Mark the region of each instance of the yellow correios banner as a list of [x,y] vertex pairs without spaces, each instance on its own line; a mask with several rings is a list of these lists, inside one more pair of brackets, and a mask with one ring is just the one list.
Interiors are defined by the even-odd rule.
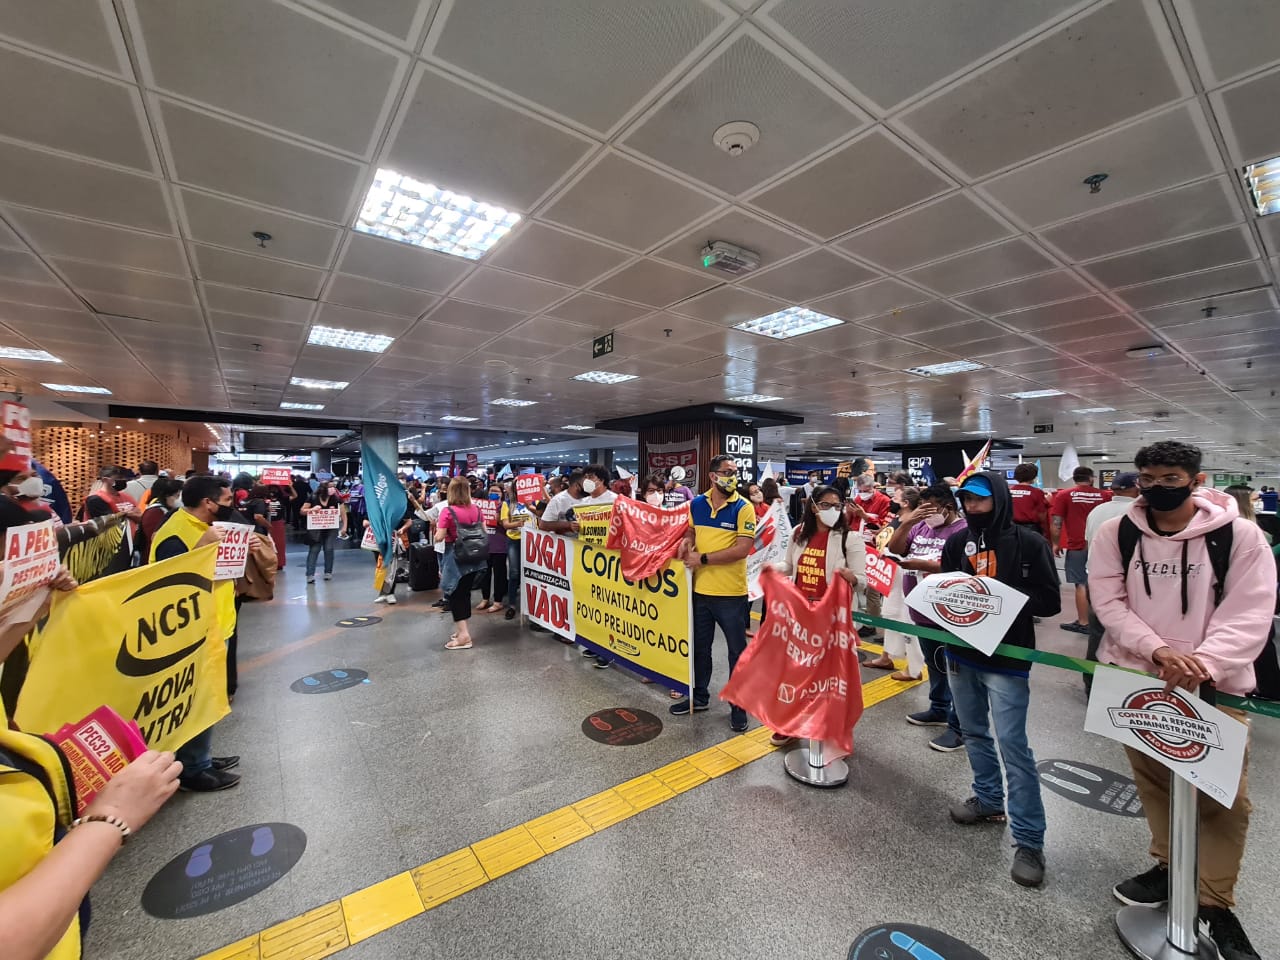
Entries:
[[49,733],[70,722],[78,721],[105,703],[137,724],[151,749],[174,750],[230,712],[226,695],[226,649],[213,595],[216,544],[174,558],[99,579],[68,593],[56,593],[48,619],[30,637],[30,668],[20,694],[13,720],[27,733]]
[[572,624],[576,638],[627,667],[685,690],[690,682],[691,656],[691,584],[685,565],[673,559],[653,577],[632,583],[622,577],[620,552],[580,542],[572,543],[573,561],[571,580],[573,611]]

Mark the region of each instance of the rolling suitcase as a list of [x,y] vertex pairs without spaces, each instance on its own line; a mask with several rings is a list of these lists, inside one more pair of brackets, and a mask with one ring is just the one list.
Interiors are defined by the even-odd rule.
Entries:
[[432,543],[412,543],[409,550],[409,584],[411,590],[417,592],[438,589],[440,582],[438,555]]

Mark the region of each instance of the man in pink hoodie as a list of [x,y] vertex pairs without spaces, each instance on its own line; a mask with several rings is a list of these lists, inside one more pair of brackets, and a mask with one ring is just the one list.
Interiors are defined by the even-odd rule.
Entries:
[[[1088,581],[1094,609],[1106,632],[1097,656],[1100,662],[1156,674],[1170,685],[1193,690],[1210,681],[1220,692],[1242,696],[1254,690],[1254,662],[1266,643],[1277,594],[1275,566],[1260,527],[1239,517],[1234,498],[1204,486],[1199,448],[1174,441],[1163,441],[1140,449],[1135,458],[1141,494],[1125,516],[1105,521],[1096,535],[1090,554]],[[1235,804],[1229,810],[1208,796],[1200,797],[1199,918],[1225,960],[1254,960],[1258,957],[1233,912],[1234,891],[1244,851],[1251,806],[1247,793],[1247,756]],[[1116,885],[1114,895],[1124,903],[1157,906],[1168,900],[1169,770],[1139,752],[1126,748],[1152,836],[1150,854],[1159,862],[1150,870]],[[1222,542],[1230,527],[1230,551],[1223,584],[1218,584],[1206,535]],[[1127,565],[1122,557],[1122,523],[1137,527],[1136,547]],[[1220,707],[1246,724],[1244,712]]]

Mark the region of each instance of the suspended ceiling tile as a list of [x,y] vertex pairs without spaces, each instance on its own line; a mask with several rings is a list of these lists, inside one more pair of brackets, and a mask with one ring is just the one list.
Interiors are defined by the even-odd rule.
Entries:
[[352,161],[294,143],[197,111],[168,100],[159,99],[160,110],[176,181],[334,222],[343,221],[364,166]]
[[[1138,196],[1152,193],[1214,173],[1219,164],[1211,158],[1188,106],[1180,106],[1033,162],[985,183],[982,189],[1032,227],[1069,218],[1078,217]],[[1084,177],[1096,172],[1109,174],[1097,195],[1081,182]]]
[[326,275],[322,271],[265,257],[239,253],[216,247],[190,244],[199,279],[210,282],[239,285],[262,291],[303,298],[316,298]]
[[0,301],[0,322],[26,335],[38,332],[48,336],[74,340],[84,342],[84,332],[98,328],[93,314],[82,307],[78,309],[46,307]]
[[1024,239],[1015,238],[923,267],[907,273],[905,277],[948,296],[1005,282],[1052,268],[1055,264],[1051,259]]
[[[277,212],[187,189],[177,190],[186,218],[187,234],[191,239],[257,256],[261,255],[321,267],[331,265],[342,230],[337,227],[293,217]],[[266,232],[272,237],[263,248],[253,236],[254,232]]]
[[1275,38],[1280,35],[1280,7],[1268,0],[1237,0],[1231,3],[1220,3],[1213,0],[1175,0],[1175,8],[1187,31],[1197,55],[1197,64],[1209,85],[1254,70],[1278,59]]
[[264,339],[287,342],[299,345],[306,335],[307,329],[305,324],[212,311],[208,314],[210,325],[215,332],[242,337]]
[[883,314],[888,311],[898,309],[928,300],[928,296],[915,288],[894,279],[882,279],[815,302],[809,306],[822,313],[851,321]]
[[0,48],[0,135],[150,173],[154,166],[135,88],[9,48]]
[[1212,321],[1238,316],[1274,310],[1276,306],[1272,291],[1264,289],[1226,295],[1222,295],[1151,309],[1144,309],[1141,314],[1142,318],[1155,327],[1197,322],[1206,319],[1205,308],[1211,308]]
[[601,3],[597,0],[560,0],[555,4],[512,4],[499,0],[470,0],[450,6],[442,28],[436,26],[425,53],[601,132],[611,128],[724,23],[724,16],[708,5],[677,0],[652,0],[643,4]]
[[302,323],[309,322],[315,304],[310,300],[229,286],[201,282],[201,288],[206,304],[210,310]]
[[859,321],[861,326],[898,337],[914,337],[924,332],[973,319],[971,314],[945,301],[937,300],[905,308],[874,318]]
[[877,129],[753,197],[751,202],[758,207],[827,240],[948,190],[949,184],[882,131]]
[[128,230],[91,222],[14,208],[7,213],[23,231],[38,251],[46,256],[57,256],[172,274],[185,274],[188,269],[180,241],[176,238]]
[[433,295],[410,289],[343,274],[336,274],[332,280],[324,297],[326,301],[362,309],[404,317],[419,317],[439,299]]
[[36,284],[0,278],[0,301],[9,301],[14,303],[63,308],[75,308],[83,305],[61,285]]
[[686,224],[709,212],[717,205],[717,201],[674,180],[656,173],[617,154],[607,154],[564,193],[541,215],[545,219],[635,249],[648,249]]
[[1044,231],[1041,236],[1077,262],[1177,238],[1238,222],[1241,212],[1224,178],[1213,178],[1107,209]]
[[718,326],[669,313],[655,313],[629,322],[618,328],[619,332],[640,339],[645,339],[656,345],[671,344],[694,341],[721,330]]
[[407,352],[420,348],[428,350],[437,347],[459,348],[466,347],[470,350],[474,350],[480,338],[475,331],[460,327],[423,321],[419,323],[401,337],[388,353]]
[[708,272],[699,274],[684,270],[648,259],[642,259],[596,284],[592,289],[600,293],[657,307],[662,307],[685,299],[723,282],[719,275]]
[[628,259],[627,253],[564,232],[541,223],[531,222],[522,225],[511,235],[503,239],[486,258],[487,264],[572,286],[582,286]]
[[900,271],[1008,236],[1012,231],[994,218],[964,193],[955,193],[941,199],[921,206],[855,234],[839,242],[839,246],[867,260],[890,270]]
[[1280,254],[1280,218],[1269,215],[1258,219],[1257,223],[1267,250],[1267,254],[1273,256]]
[[0,278],[23,282],[54,285],[59,283],[58,279],[46,268],[36,256],[26,252],[14,250],[0,250]]
[[343,272],[398,285],[438,293],[444,292],[472,267],[472,261],[433,252],[416,246],[354,233],[350,236],[346,252],[338,266]]
[[571,288],[487,267],[480,267],[452,291],[451,295],[459,299],[530,313],[538,312],[568,294]]
[[[334,304],[321,303],[313,320],[313,326],[321,326],[394,337],[402,336],[415,322],[407,318],[399,318],[384,314],[358,310]],[[354,356],[357,352],[347,351]]]
[[1122,287],[1252,259],[1256,253],[1246,231],[1240,226],[1084,264],[1082,268],[1106,287]]
[[1244,163],[1263,161],[1280,155],[1280,120],[1277,116],[1275,105],[1280,97],[1280,68],[1224,89],[1212,98],[1219,105],[1224,133],[1236,159]]
[[526,211],[594,147],[594,143],[459,84],[420,65],[410,97],[402,108],[396,132],[382,165],[399,172],[484,201]]
[[148,337],[164,340],[166,329],[171,326],[199,327],[204,323],[200,310],[194,307],[103,293],[93,293],[87,298],[98,313],[110,315],[111,322],[115,323],[117,319],[126,320],[137,325],[140,330],[145,330]]
[[771,314],[785,308],[788,304],[739,288],[726,285],[675,305],[669,312],[725,326],[730,326]]
[[524,319],[524,315],[504,310],[452,300],[446,300],[429,315],[430,321],[434,323],[465,328],[471,330],[475,335],[475,346],[479,346],[482,342],[496,334],[503,333],[515,326]]
[[431,4],[427,0],[326,0],[321,6],[335,10],[400,40],[410,40],[421,9]]
[[1184,95],[1169,65],[1145,3],[1122,2],[1106,5],[1042,37],[991,67],[971,75],[938,96],[907,112],[901,121],[971,177],[981,177],[1170,102]]
[[1099,296],[1090,296],[1019,311],[1001,317],[1002,322],[1028,332],[1033,332],[1045,328],[1113,315],[1117,312],[1117,308]]
[[653,256],[683,266],[700,266],[703,248],[713,241],[724,241],[751,251],[758,255],[764,267],[798,253],[812,245],[810,241],[802,239],[791,233],[737,208],[732,208],[703,225],[692,228],[687,234],[655,252]]
[[862,283],[875,278],[877,274],[826,249],[817,249],[772,269],[753,272],[742,282],[744,286],[789,301],[803,301]]
[[591,327],[594,330],[606,330],[623,324],[648,312],[647,308],[606,298],[589,293],[581,293],[549,310],[549,315],[555,318]]
[[1021,346],[1026,342],[1022,339],[985,320],[972,319],[953,325],[922,333],[917,339],[933,348],[969,355],[971,346],[986,341],[999,341],[1012,349]]
[[194,286],[189,278],[127,270],[100,264],[54,258],[53,263],[76,291],[92,301],[89,291],[185,305],[195,305]]
[[[584,341],[590,337],[592,332],[589,328],[547,317],[534,317],[521,324],[513,333],[513,337],[522,338],[530,342],[557,346],[562,349],[565,345]],[[627,332],[624,327],[623,333]]]
[[[860,0],[856,4],[839,0],[786,0],[766,5],[761,16],[786,31],[855,87],[885,109],[910,97],[1025,34],[1073,5],[1073,0],[1004,0],[978,5],[971,3],[936,3],[929,0]],[[912,51],[910,56],[901,55],[904,48]]]
[[[866,116],[784,60],[756,34],[745,31],[669,95],[665,103],[622,140],[626,146],[672,168],[730,194],[739,195],[865,124]],[[732,158],[713,142],[711,134],[728,118],[746,118],[768,133],[743,154]]]
[[1238,264],[1156,282],[1117,291],[1116,295],[1135,309],[1141,310],[1165,304],[1220,295],[1258,286],[1265,282],[1260,262]]
[[120,73],[123,44],[120,39],[115,15],[109,0],[44,0],[38,3],[30,3],[25,0],[0,0],[0,33],[26,44],[114,73]]
[[1058,271],[1028,278],[963,296],[958,301],[981,314],[997,315],[1082,295],[1090,292],[1089,286],[1073,274],[1066,271]]
[[[1117,335],[1151,339],[1151,335],[1129,318],[1121,316],[1113,316],[1069,324],[1060,325],[1034,332],[1034,336],[1057,347],[1069,349],[1066,345],[1082,343]],[[1072,348],[1070,352],[1078,352]]]
[[28,206],[165,233],[174,232],[159,180],[25,148],[15,144],[0,142],[0,199]]

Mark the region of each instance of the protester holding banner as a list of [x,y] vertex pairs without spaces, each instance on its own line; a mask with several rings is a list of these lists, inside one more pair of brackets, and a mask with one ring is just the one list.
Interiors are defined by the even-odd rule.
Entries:
[[137,544],[144,562],[149,559],[151,545],[157,532],[172,513],[180,508],[183,482],[169,478],[157,478],[155,482],[149,489],[150,499],[143,513],[137,540]]
[[655,473],[646,478],[640,489],[639,499],[655,507],[663,506],[665,494],[665,484],[661,476]]
[[[694,688],[690,697],[669,706],[673,716],[709,710],[712,669],[712,645],[717,625],[725,636],[730,675],[745,647],[749,611],[746,558],[754,546],[756,521],[753,505],[737,493],[738,471],[733,457],[719,454],[710,463],[711,488],[690,503],[689,531],[679,557],[693,571],[694,585],[693,601]],[[747,714],[741,707],[731,704],[730,728],[739,733],[747,729]]]
[[97,478],[91,486],[85,501],[77,515],[78,519],[83,520],[123,512],[131,520],[140,520],[141,514],[136,504],[124,494],[128,481],[121,467],[109,466],[101,469]]
[[[340,534],[345,532],[345,520],[336,491],[336,486],[329,480],[320,485],[315,494],[311,496],[301,509],[303,515],[308,518],[308,553],[306,563],[306,582],[310,584],[314,583],[318,557],[323,548],[324,554],[324,580],[331,580],[334,566],[336,542]],[[331,527],[319,528],[311,528],[312,519],[308,515],[314,510],[338,510],[339,523]]]
[[502,489],[500,484],[494,483],[489,486],[487,500],[479,505],[489,534],[489,553],[487,569],[480,574],[480,584],[482,603],[475,608],[476,612],[487,612],[502,609],[507,594],[508,580],[507,558],[509,541],[504,530],[499,525],[502,501]]
[[[907,612],[903,590],[904,575],[900,564],[904,557],[893,555],[888,546],[895,533],[903,525],[902,516],[919,508],[922,493],[914,487],[907,485],[910,477],[904,474],[905,480],[892,488],[890,520],[877,535],[875,549],[897,567],[889,591],[883,602],[881,615],[886,619],[900,622],[906,618]],[[914,635],[886,628],[883,641],[884,651],[881,656],[865,663],[870,668],[894,670],[890,678],[902,682],[914,682],[922,679],[925,660],[919,639]],[[895,658],[907,660],[906,670],[896,670]]]
[[506,620],[513,620],[520,610],[520,576],[521,560],[520,551],[522,536],[522,530],[531,519],[531,515],[527,507],[518,500],[516,483],[507,483],[499,515],[499,525],[506,538],[507,544],[507,607],[504,615]]
[[[1162,441],[1140,449],[1135,456],[1141,495],[1124,516],[1103,522],[1092,542],[1087,576],[1094,610],[1106,631],[1097,656],[1100,662],[1154,674],[1169,685],[1194,690],[1208,684],[1224,693],[1247,697],[1255,687],[1254,662],[1266,645],[1275,603],[1276,569],[1260,527],[1240,517],[1233,497],[1205,486],[1200,449],[1178,441]],[[1232,910],[1250,819],[1246,755],[1235,800],[1229,808],[1205,795],[1199,802],[1199,920],[1208,930],[1222,958],[1258,957]],[[1151,836],[1150,854],[1158,861],[1153,868],[1115,886],[1114,895],[1124,903],[1157,906],[1169,899],[1169,836],[1170,772],[1156,760],[1126,746]],[[1247,725],[1246,713],[1221,705],[1217,708]]]
[[[1028,662],[1001,656],[988,656],[968,646],[948,646],[946,651],[949,681],[966,751],[974,774],[973,796],[949,809],[952,820],[961,825],[1008,822],[1016,848],[1010,877],[1021,886],[1041,886],[1045,869],[1044,846],[1045,816],[1038,774],[1026,730],[1030,691]],[[1026,648],[1035,648],[1034,617],[1055,617],[1061,610],[1060,585],[1050,546],[1040,535],[1014,524],[1011,495],[1004,475],[993,471],[972,474],[961,483],[959,495],[965,514],[967,528],[950,536],[942,550],[941,573],[955,572],[999,581],[1028,597],[1000,642]]]
[[691,501],[694,496],[692,491],[685,483],[687,474],[685,468],[681,466],[674,466],[669,469],[668,480],[665,488],[663,505],[669,508],[679,507]]
[[[883,525],[889,521],[891,500],[886,494],[875,489],[875,479],[873,474],[863,474],[857,478],[855,492],[845,507],[849,529],[859,534],[868,545],[873,543],[876,535]],[[866,612],[873,616],[881,616],[883,596],[868,585],[863,592]],[[877,635],[877,627],[865,626],[857,631],[861,638],[868,639]]]

